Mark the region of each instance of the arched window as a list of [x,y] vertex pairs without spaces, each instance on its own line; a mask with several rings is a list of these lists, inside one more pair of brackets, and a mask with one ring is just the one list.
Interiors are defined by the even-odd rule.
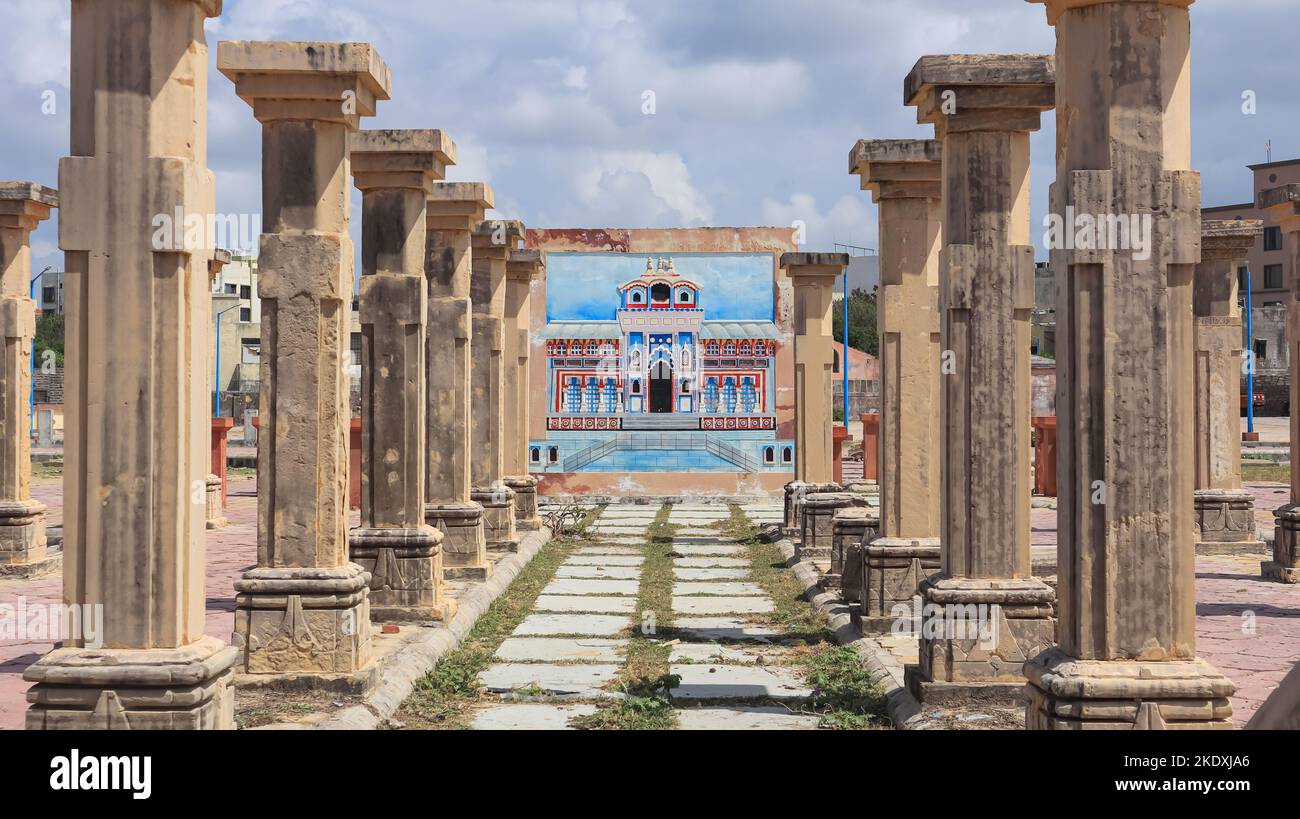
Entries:
[[643,295],[641,290],[635,290],[631,292],[630,299],[630,303],[637,304],[643,303]]
[[784,447],[782,455],[782,460],[784,463],[788,463],[792,462],[792,447]]
[[691,390],[690,379],[684,377],[681,381],[681,392],[684,394],[689,394]]
[[671,295],[671,289],[669,285],[661,282],[651,286],[650,291],[650,298],[651,302],[669,302]]
[[641,391],[640,382],[639,380],[633,380],[631,387],[631,393],[635,395],[639,395]]
[[771,464],[775,463],[775,451],[774,447],[764,447],[764,463]]
[[540,447],[532,447],[530,451],[530,461],[533,463],[540,463]]
[[686,288],[683,288],[678,291],[678,301],[682,303],[688,303],[692,301],[692,295],[690,290]]
[[554,446],[550,446],[548,454],[548,458],[550,463],[557,463],[559,459],[558,451],[558,447]]

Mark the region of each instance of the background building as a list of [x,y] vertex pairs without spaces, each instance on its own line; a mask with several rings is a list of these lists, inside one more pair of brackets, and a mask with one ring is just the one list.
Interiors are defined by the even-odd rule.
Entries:
[[1203,208],[1203,218],[1207,220],[1264,220],[1264,233],[1257,241],[1246,262],[1239,269],[1240,293],[1245,295],[1245,269],[1249,265],[1253,307],[1262,307],[1286,304],[1287,296],[1293,291],[1295,277],[1294,262],[1284,251],[1281,229],[1267,212],[1258,209],[1255,204],[1260,191],[1287,184],[1300,183],[1300,158],[1248,166],[1252,174],[1251,201],[1238,204]]

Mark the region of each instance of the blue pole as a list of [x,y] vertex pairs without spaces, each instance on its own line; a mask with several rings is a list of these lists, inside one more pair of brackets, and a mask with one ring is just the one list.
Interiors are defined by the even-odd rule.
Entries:
[[214,397],[213,418],[220,418],[220,385],[221,331],[221,316],[225,311],[217,315],[216,324],[216,332],[214,386]]
[[[29,405],[29,432],[35,426],[34,413],[34,386],[36,370],[35,345],[35,336],[33,336],[30,353]],[[35,304],[35,283],[51,268],[47,267],[29,281],[29,296]]]
[[849,422],[849,307],[848,300],[849,296],[847,271],[847,267],[844,272],[843,293],[843,353],[841,362],[843,391],[843,415],[846,428]]
[[1253,390],[1255,363],[1253,340],[1251,278],[1249,265],[1245,268],[1246,276],[1246,342],[1248,346],[1249,364],[1247,375],[1247,416],[1248,432],[1254,433]]

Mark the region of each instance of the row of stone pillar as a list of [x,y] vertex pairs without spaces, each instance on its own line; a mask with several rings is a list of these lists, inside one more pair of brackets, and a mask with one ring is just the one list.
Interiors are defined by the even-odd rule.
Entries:
[[[1261,229],[1259,223],[1201,224],[1199,176],[1190,167],[1190,0],[1040,0],[1057,32],[1057,54],[1048,55],[953,55],[922,58],[905,80],[904,102],[935,128],[935,140],[862,140],[850,156],[850,168],[880,207],[881,262],[880,317],[882,385],[879,535],[862,546],[861,622],[868,631],[888,631],[919,590],[923,598],[918,665],[907,670],[908,686],[926,702],[1026,701],[1028,726],[1040,728],[1230,726],[1232,683],[1195,655],[1194,562],[1197,541],[1255,540],[1247,498],[1241,492],[1237,422],[1241,343],[1234,266]],[[1034,294],[1029,209],[1029,135],[1052,108],[1058,110],[1058,173],[1050,208],[1065,223],[1050,257],[1058,284],[1059,580],[1056,590],[1032,575],[1029,539],[1029,326]],[[840,261],[811,260],[822,292],[796,303],[797,378],[821,364],[823,304]],[[801,460],[815,466],[830,413],[813,381],[797,380]],[[1281,509],[1275,558],[1264,570],[1278,577],[1296,570],[1295,507]],[[1261,195],[1300,248],[1300,188]],[[954,611],[980,620],[979,634],[952,627]],[[1095,232],[1120,220],[1146,236]],[[799,486],[794,484],[787,523],[798,517]],[[797,482],[830,478],[804,467]],[[847,532],[858,515],[842,514]]]
[[[529,290],[544,265],[539,253],[522,250],[522,224],[483,220],[493,196],[485,184],[439,183],[456,154],[453,142],[438,130],[359,131],[392,87],[389,70],[370,44],[349,43],[222,42],[216,62],[263,127],[263,209],[258,291],[263,304],[258,487],[258,563],[236,580],[234,646],[204,634],[205,522],[208,495],[207,304],[209,267],[222,261],[212,249],[160,241],[154,215],[214,213],[214,178],[206,166],[207,51],[203,21],[220,14],[220,0],[127,0],[73,6],[73,130],[70,155],[60,162],[60,244],[66,255],[67,373],[64,594],[66,603],[94,608],[102,643],[73,628],[58,647],[28,669],[29,728],[221,728],[233,726],[232,681],[237,673],[256,684],[305,683],[361,688],[374,680],[370,620],[445,620],[455,608],[442,594],[443,575],[485,578],[490,570],[487,547],[516,547],[519,530],[538,529],[534,483],[526,468]],[[33,309],[27,291],[29,231],[59,203],[56,193],[39,186],[0,184],[0,320],[6,343],[0,459],[0,563],[33,564],[44,558],[39,505],[30,499],[26,401]],[[362,191],[362,496],[360,529],[348,530],[348,354],[353,270],[349,186]],[[112,116],[93,115],[107,99]]]

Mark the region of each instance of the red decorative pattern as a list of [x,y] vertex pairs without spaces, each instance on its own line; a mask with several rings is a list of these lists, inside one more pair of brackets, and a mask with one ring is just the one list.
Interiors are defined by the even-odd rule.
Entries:
[[775,419],[771,416],[702,416],[700,420],[700,429],[716,431],[725,430],[775,430]]
[[594,430],[601,431],[615,431],[621,429],[621,419],[617,417],[603,416],[548,416],[547,421],[547,430],[570,431]]

